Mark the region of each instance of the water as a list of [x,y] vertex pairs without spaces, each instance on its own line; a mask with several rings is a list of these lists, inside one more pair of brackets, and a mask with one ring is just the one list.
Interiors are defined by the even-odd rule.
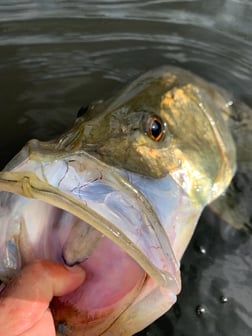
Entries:
[[[218,84],[234,94],[237,98],[252,106],[252,0],[183,0],[171,1],[151,0],[147,1],[131,0],[69,1],[65,0],[10,0],[6,1],[0,0],[0,109],[1,113],[0,136],[1,167],[31,138],[48,139],[65,130],[73,121],[81,105],[86,105],[94,100],[109,97],[124,85],[145,71],[166,64],[176,65],[190,70]],[[182,261],[183,290],[175,307],[163,317],[138,335],[145,336],[202,336],[215,335],[250,336],[252,329],[252,292],[251,288],[252,270],[252,257],[251,218],[248,218],[247,230],[235,230],[207,209],[203,216],[192,241]],[[204,307],[204,313],[197,315],[197,307]],[[251,187],[247,191],[251,197]]]

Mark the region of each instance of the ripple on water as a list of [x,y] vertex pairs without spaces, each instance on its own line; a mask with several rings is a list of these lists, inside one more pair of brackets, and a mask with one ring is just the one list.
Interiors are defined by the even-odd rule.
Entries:
[[66,1],[11,1],[6,4],[0,4],[0,28],[3,33],[0,37],[0,49],[8,51],[8,60],[1,62],[2,68],[5,63],[16,64],[18,60],[21,66],[38,80],[35,74],[42,74],[41,81],[55,78],[93,75],[99,71],[101,76],[108,76],[119,82],[126,82],[144,70],[166,63],[178,64],[191,69],[229,89],[239,96],[249,100],[250,92],[252,61],[251,53],[252,43],[251,37],[252,25],[249,14],[250,4],[240,6],[237,1],[227,0],[222,3],[205,1],[121,1],[74,1],[70,3]]

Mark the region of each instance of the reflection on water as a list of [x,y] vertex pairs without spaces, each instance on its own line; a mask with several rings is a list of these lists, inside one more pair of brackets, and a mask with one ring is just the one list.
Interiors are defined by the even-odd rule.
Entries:
[[[110,96],[122,86],[146,70],[165,64],[177,65],[191,70],[227,89],[238,98],[251,106],[252,68],[252,0],[246,0],[165,0],[152,0],[147,1],[131,0],[70,1],[56,0],[45,1],[33,0],[1,0],[0,5],[0,93],[1,115],[0,150],[2,166],[31,137],[47,139],[61,132],[73,121],[79,108],[82,104],[86,105],[92,101]],[[252,257],[248,253],[252,246],[251,235],[232,229],[208,214],[203,220],[183,261],[183,276],[184,288],[177,305],[163,318],[140,334],[148,336],[171,335],[204,335],[238,335],[245,336],[251,333],[251,309],[252,295],[250,287]],[[194,247],[201,243],[208,253],[202,254]],[[206,307],[204,314],[196,315],[195,308],[201,306]],[[227,297],[228,301],[220,304],[220,297]],[[212,237],[211,242],[206,237],[205,232]]]

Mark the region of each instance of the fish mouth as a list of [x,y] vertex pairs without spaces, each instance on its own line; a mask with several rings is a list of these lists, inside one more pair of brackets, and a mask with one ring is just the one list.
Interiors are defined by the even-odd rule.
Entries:
[[85,269],[86,277],[84,284],[70,294],[56,298],[51,303],[51,308],[58,333],[65,335],[83,335],[83,333],[90,335],[99,335],[109,328],[118,317],[133,303],[143,290],[145,283],[149,281],[149,277],[140,265],[117,245],[107,238],[103,236],[88,259],[79,265]]
[[[175,295],[180,291],[179,252],[175,253],[173,244],[176,239],[176,221],[181,221],[177,215],[178,207],[184,207],[188,198],[170,177],[163,178],[156,181],[147,177],[110,167],[83,151],[57,154],[57,158],[48,144],[33,141],[26,145],[14,160],[0,175],[0,188],[15,198],[19,198],[20,202],[13,216],[19,216],[20,230],[17,245],[21,255],[22,264],[33,258],[46,258],[69,265],[80,264],[87,272],[86,283],[70,295],[55,299],[52,304],[55,319],[60,333],[68,335],[66,320],[72,315],[72,324],[89,323],[89,328],[93,321],[106,319],[105,326],[102,322],[102,329],[106,328],[139,296],[147,282],[152,281],[155,285],[166,289]],[[186,215],[194,219],[199,216],[199,209],[196,209],[195,214]],[[30,224],[37,220],[36,229]],[[38,213],[44,215],[38,219]],[[186,206],[191,207],[190,201]],[[113,308],[120,305],[119,309]],[[81,315],[76,313],[82,311]]]

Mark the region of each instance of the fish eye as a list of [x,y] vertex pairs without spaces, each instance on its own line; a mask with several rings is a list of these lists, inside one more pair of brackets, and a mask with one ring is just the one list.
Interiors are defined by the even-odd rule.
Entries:
[[153,140],[157,142],[161,140],[165,131],[165,125],[162,119],[157,116],[152,116],[147,120],[146,129],[146,134]]

